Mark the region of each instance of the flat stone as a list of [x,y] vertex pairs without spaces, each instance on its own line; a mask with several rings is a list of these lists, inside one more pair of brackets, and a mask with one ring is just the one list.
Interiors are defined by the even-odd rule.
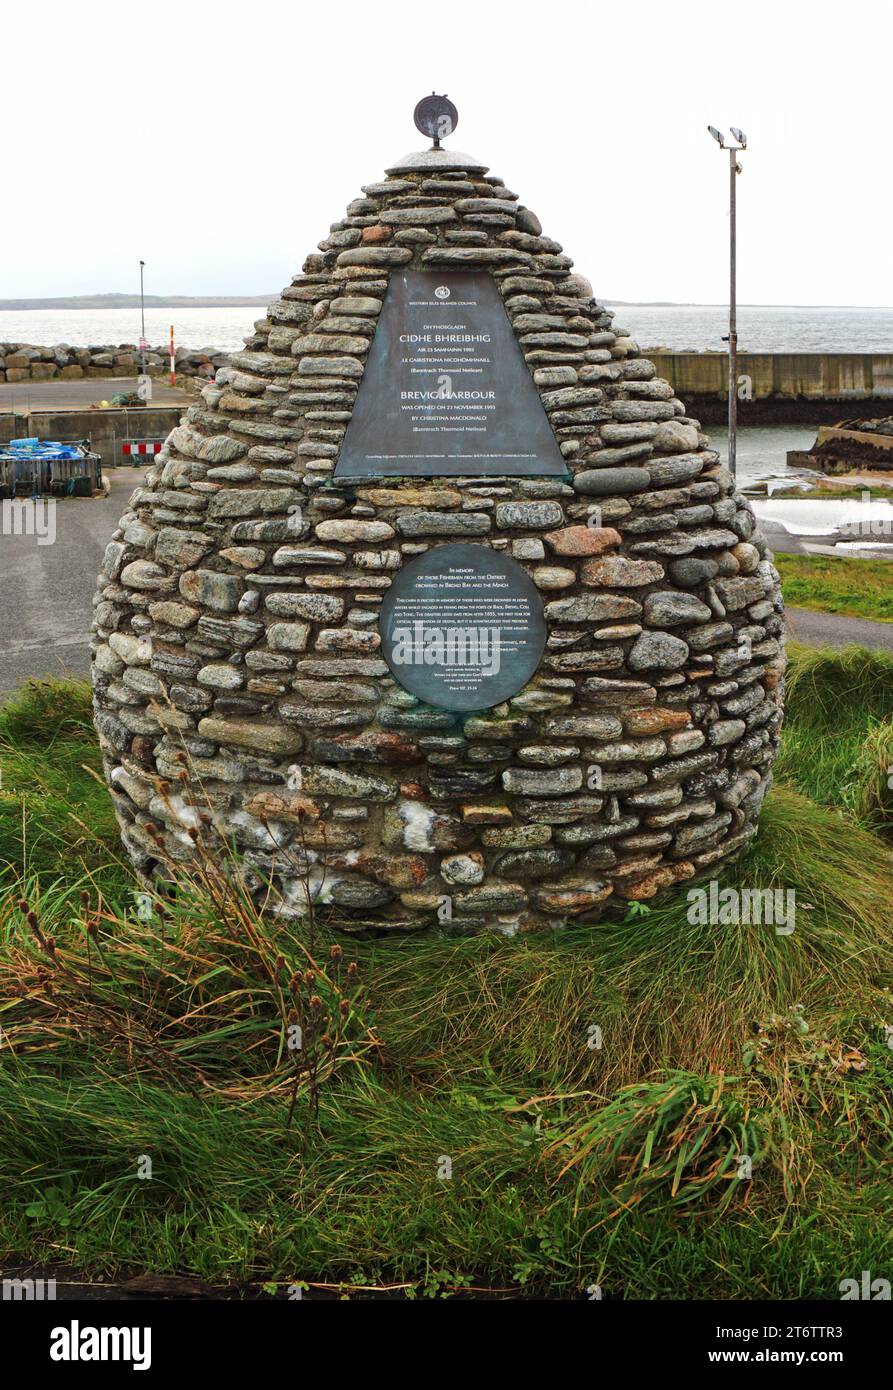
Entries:
[[718,720],[711,724],[706,732],[709,743],[713,746],[724,746],[739,741],[746,732],[747,726],[743,720]]
[[404,264],[412,259],[412,250],[396,247],[367,247],[342,251],[337,258],[337,266],[388,267]]
[[644,601],[644,619],[647,624],[655,626],[675,626],[679,624],[709,622],[712,616],[711,609],[693,595],[678,591],[668,590],[649,594]]
[[293,771],[292,776],[301,791],[312,796],[330,796],[360,798],[378,802],[392,800],[398,795],[396,783],[387,778],[316,765],[303,765]]
[[673,582],[684,587],[690,587],[715,577],[719,568],[715,559],[691,557],[672,561],[668,567],[668,575]]
[[241,578],[209,570],[195,570],[182,573],[179,582],[179,590],[182,596],[189,601],[218,611],[229,612],[235,611],[244,590],[244,582]]
[[545,550],[542,542],[539,538],[529,537],[512,540],[512,556],[518,560],[537,561],[545,558]]
[[651,735],[683,728],[689,723],[690,716],[687,710],[672,710],[656,707],[628,710],[623,716],[623,728],[626,733],[632,735]]
[[282,546],[273,553],[273,565],[280,568],[309,565],[346,564],[347,557],[343,552],[319,548],[296,546]]
[[560,556],[597,556],[621,543],[620,533],[609,527],[593,527],[582,525],[575,525],[547,533],[544,538],[547,544]]
[[540,566],[534,569],[532,576],[537,587],[544,590],[560,590],[571,586],[577,581],[577,576],[574,570],[551,566]]
[[685,664],[689,656],[688,644],[676,637],[662,632],[646,632],[637,638],[629,654],[628,661],[629,668],[634,671],[650,669],[676,670]]
[[514,768],[504,770],[502,780],[505,790],[517,794],[529,796],[548,796],[559,795],[576,791],[582,786],[583,774],[579,767],[542,770]]
[[441,875],[448,884],[480,884],[485,877],[485,867],[483,857],[480,853],[461,853],[448,856],[441,861],[440,868]]
[[407,515],[399,516],[396,520],[397,529],[403,536],[462,536],[487,534],[491,529],[491,519],[488,515],[472,513],[442,513],[434,511],[418,511]]
[[544,724],[544,732],[547,736],[562,738],[584,738],[603,739],[617,737],[623,732],[623,727],[619,719],[612,715],[582,714],[578,715],[558,715],[549,717]]
[[266,489],[223,489],[212,497],[208,509],[208,517],[247,517],[288,511],[290,507],[300,503],[301,495],[296,488],[278,487]]
[[572,867],[575,857],[572,851],[551,846],[547,847],[523,849],[502,854],[493,864],[493,872],[500,877],[509,879],[534,880],[546,878]]
[[344,610],[344,600],[335,595],[315,593],[295,593],[273,592],[265,595],[264,608],[277,617],[302,618],[317,622],[332,621],[342,618]]
[[307,645],[310,629],[307,623],[284,623],[272,623],[268,628],[266,633],[267,643],[272,651],[304,651]]
[[382,521],[369,521],[358,519],[336,519],[324,521],[316,525],[315,534],[320,540],[346,543],[365,542],[372,543],[392,538],[395,533],[393,527]]
[[620,556],[605,556],[588,561],[582,568],[581,579],[584,585],[614,588],[637,587],[662,581],[664,574],[663,566],[657,562],[639,561]]
[[607,467],[607,468],[585,470],[575,475],[573,485],[576,491],[585,495],[605,496],[622,495],[642,491],[651,486],[651,477],[647,469],[630,467]]
[[541,529],[552,526],[560,525],[563,520],[563,512],[560,505],[552,500],[542,502],[509,502],[498,504],[496,508],[496,523],[502,529]]
[[201,736],[217,744],[244,747],[281,756],[299,752],[303,744],[303,738],[299,732],[280,725],[266,725],[255,720],[243,721],[224,719],[208,716],[199,721],[198,731]]
[[126,587],[140,591],[163,590],[173,588],[175,581],[162,566],[146,560],[135,560],[122,568],[119,581]]
[[587,594],[565,599],[555,600],[546,605],[545,614],[548,619],[558,622],[576,622],[589,623],[609,619],[618,619],[637,616],[642,612],[641,605],[630,597],[616,595],[591,595]]

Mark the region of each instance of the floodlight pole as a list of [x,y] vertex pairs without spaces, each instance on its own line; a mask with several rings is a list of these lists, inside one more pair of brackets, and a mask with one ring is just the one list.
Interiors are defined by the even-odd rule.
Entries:
[[145,262],[141,259],[139,263],[140,269],[141,328],[140,351],[141,372],[142,376],[146,374],[145,343],[145,325],[144,302],[144,270]]
[[737,241],[736,218],[737,211],[736,194],[736,179],[739,172],[736,149],[729,149],[730,167],[730,268],[728,356],[728,464],[733,480],[736,476],[737,417],[737,306],[736,297]]
[[722,149],[728,150],[730,163],[730,202],[729,206],[730,226],[730,268],[728,354],[728,464],[732,477],[736,478],[737,426],[737,307],[736,284],[737,260],[737,226],[736,177],[742,172],[736,155],[747,146],[746,137],[736,126],[731,129],[736,144],[727,144],[723,132],[712,126],[708,126],[708,131]]

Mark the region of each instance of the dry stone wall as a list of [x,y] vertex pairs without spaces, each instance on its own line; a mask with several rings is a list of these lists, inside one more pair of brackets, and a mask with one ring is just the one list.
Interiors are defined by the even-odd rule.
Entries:
[[[352,202],[256,330],[174,429],[107,548],[95,602],[95,719],[125,845],[147,878],[192,855],[194,828],[204,813],[211,834],[238,847],[248,882],[259,893],[274,882],[269,910],[299,918],[306,910],[306,886],[335,922],[349,928],[403,929],[436,922],[445,898],[454,927],[524,931],[577,916],[590,921],[712,870],[748,842],[767,788],[781,720],[783,625],[778,577],[749,507],[684,406],[572,269],[572,261],[501,181],[476,170],[420,170],[372,183]],[[487,270],[494,276],[571,476],[569,481],[481,476],[343,483],[332,477],[391,272],[396,268]],[[421,705],[394,680],[381,656],[378,617],[383,594],[400,566],[427,547],[465,540],[506,552],[522,565],[542,594],[549,631],[544,656],[529,685],[502,706],[467,716]]]

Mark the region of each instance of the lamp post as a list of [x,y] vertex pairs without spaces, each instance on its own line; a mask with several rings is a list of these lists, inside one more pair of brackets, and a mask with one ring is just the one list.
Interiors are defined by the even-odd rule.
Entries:
[[728,424],[729,436],[728,455],[729,469],[734,479],[736,474],[737,414],[737,314],[736,291],[737,256],[736,215],[736,177],[743,171],[736,155],[747,145],[746,137],[740,129],[731,126],[731,134],[735,143],[727,142],[723,133],[716,128],[708,125],[708,131],[722,149],[728,150],[730,177],[730,202],[729,206],[730,226],[730,269],[728,355]]
[[146,373],[146,366],[145,349],[146,345],[145,330],[144,297],[144,269],[145,263],[142,259],[139,261],[140,269],[140,284],[141,318],[140,355],[141,373],[144,377]]

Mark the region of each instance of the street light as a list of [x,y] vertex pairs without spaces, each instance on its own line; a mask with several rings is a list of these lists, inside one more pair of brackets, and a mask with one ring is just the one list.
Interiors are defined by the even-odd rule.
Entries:
[[746,136],[739,128],[730,127],[734,144],[728,143],[722,131],[708,124],[708,131],[722,149],[728,149],[730,160],[730,272],[728,354],[728,414],[729,442],[728,455],[730,471],[734,479],[736,472],[737,415],[737,315],[736,292],[736,177],[743,171],[736,155],[747,146]]
[[146,369],[145,348],[146,348],[144,302],[144,269],[145,263],[142,259],[139,261],[140,269],[140,284],[141,318],[140,355],[141,369],[141,374],[145,377]]

